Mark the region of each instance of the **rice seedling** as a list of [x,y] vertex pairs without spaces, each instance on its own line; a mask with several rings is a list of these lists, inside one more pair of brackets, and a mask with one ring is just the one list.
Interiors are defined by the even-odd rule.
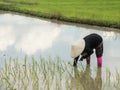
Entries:
[[[91,73],[89,66],[88,66],[84,69],[83,70],[84,66],[80,63],[79,62],[79,67],[81,64],[81,67],[74,68],[71,62],[66,62],[62,60],[61,59],[60,57],[52,58],[49,56],[46,61],[46,59],[40,56],[39,60],[35,60],[35,58],[34,57],[30,58],[32,59],[32,62],[28,63],[28,60],[26,56],[23,61],[23,63],[19,63],[19,59],[17,58],[13,60],[10,57],[9,60],[5,60],[4,65],[1,69],[0,67],[0,89],[3,90],[5,89],[10,90],[109,90],[107,89],[115,90],[119,90],[120,88],[120,75],[118,70],[116,70],[116,73],[114,77],[108,69],[106,69],[106,77],[103,79],[102,79],[100,70],[95,71],[96,73],[96,78],[92,78]],[[110,79],[113,77],[115,79]],[[114,81],[111,81],[112,80]]]

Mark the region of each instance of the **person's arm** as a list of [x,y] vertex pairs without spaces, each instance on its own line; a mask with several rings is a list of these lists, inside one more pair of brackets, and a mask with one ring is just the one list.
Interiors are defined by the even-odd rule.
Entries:
[[86,59],[86,62],[89,66],[90,62],[90,56],[87,54],[83,54],[80,60],[83,61],[81,60]]
[[80,59],[80,61],[84,61],[82,60],[86,58],[89,56],[87,53],[83,53]]
[[75,58],[74,59],[73,66],[76,67],[77,65],[77,61],[78,63],[79,56]]
[[82,56],[80,60],[83,61],[81,60],[85,59],[90,56],[93,52],[93,50],[89,48],[87,48],[86,51],[85,51],[81,54]]

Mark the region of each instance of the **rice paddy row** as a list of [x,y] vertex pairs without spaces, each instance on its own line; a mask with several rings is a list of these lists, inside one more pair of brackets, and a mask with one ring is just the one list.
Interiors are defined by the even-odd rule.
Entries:
[[64,62],[58,57],[54,58],[48,57],[47,61],[45,58],[40,57],[40,59],[36,61],[33,57],[31,63],[26,62],[28,61],[26,57],[25,57],[23,61],[25,62],[21,63],[20,64],[19,59],[17,59],[11,60],[13,59],[5,60],[4,65],[1,69],[0,67],[0,90],[119,90],[120,88],[120,75],[118,71],[116,71],[116,73],[115,77],[111,80],[112,75],[109,70],[106,70],[106,79],[102,79],[101,74],[101,69],[99,69],[95,70],[96,74],[96,78],[92,78],[90,71],[90,67],[88,65],[85,69],[84,66],[80,65],[78,65],[83,67],[80,67],[74,68],[71,63],[72,62]]

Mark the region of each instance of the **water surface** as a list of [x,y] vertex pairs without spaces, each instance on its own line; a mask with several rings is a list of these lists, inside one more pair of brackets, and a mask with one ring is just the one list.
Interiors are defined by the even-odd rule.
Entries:
[[[43,57],[50,56],[52,57],[59,56],[63,59],[62,60],[68,61],[72,61],[73,60],[70,56],[70,52],[71,44],[75,39],[76,41],[79,37],[83,37],[91,33],[97,33],[103,37],[104,43],[104,49],[103,62],[103,66],[104,68],[108,68],[111,70],[115,68],[120,68],[120,53],[119,55],[120,47],[120,33],[112,31],[104,31],[103,28],[99,29],[93,29],[89,27],[83,27],[75,25],[71,25],[62,23],[54,23],[50,21],[43,20],[41,19],[24,16],[7,13],[5,14],[0,14],[0,58],[1,66],[5,58],[9,58],[10,57],[15,58],[17,57],[23,59],[26,54],[29,57],[35,56],[33,57],[38,58],[41,54]],[[94,53],[91,58],[92,58],[91,63],[91,67],[96,67],[96,57]],[[84,64],[85,62],[86,61],[81,62]]]

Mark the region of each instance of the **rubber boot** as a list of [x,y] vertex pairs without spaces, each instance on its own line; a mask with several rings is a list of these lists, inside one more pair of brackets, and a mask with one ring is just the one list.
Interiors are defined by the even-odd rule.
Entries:
[[98,57],[97,59],[97,63],[98,67],[102,67],[102,57]]

